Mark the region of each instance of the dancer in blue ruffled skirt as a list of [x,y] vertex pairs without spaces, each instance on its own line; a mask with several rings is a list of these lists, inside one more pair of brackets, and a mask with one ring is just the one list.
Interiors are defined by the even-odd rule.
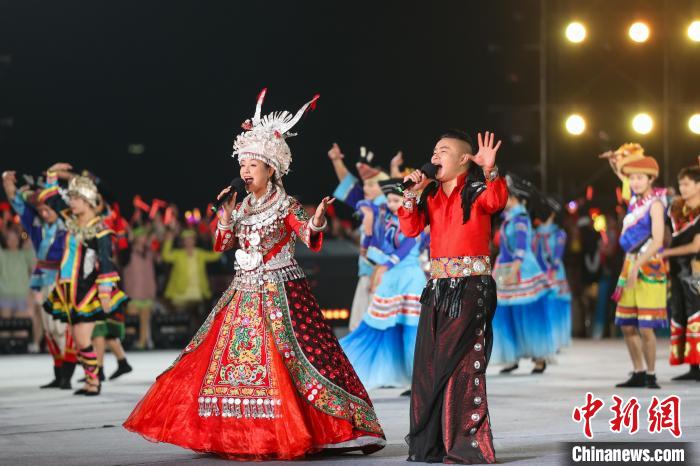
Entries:
[[341,340],[341,344],[366,389],[382,387],[402,387],[410,385],[412,373],[417,327],[421,309],[420,296],[426,284],[426,278],[419,261],[420,253],[425,244],[426,237],[410,238],[403,236],[398,227],[398,219],[395,213],[402,202],[397,179],[379,182],[387,198],[387,204],[377,208],[372,202],[360,207],[368,207],[374,210],[375,225],[371,243],[367,255],[368,259],[377,264],[372,278],[374,292],[369,306],[358,328]]
[[499,234],[499,255],[497,259],[494,272],[497,283],[498,304],[493,321],[494,342],[491,360],[493,364],[508,364],[501,372],[510,372],[518,368],[518,359],[523,358],[534,358],[536,366],[532,373],[543,373],[546,367],[546,358],[552,355],[556,350],[553,343],[553,330],[548,313],[547,302],[550,289],[546,275],[541,269],[532,249],[533,231],[529,215],[520,199],[531,195],[526,182],[517,181],[510,175],[506,177],[509,189],[509,196]]
[[542,223],[536,227],[535,234],[534,249],[538,263],[547,276],[550,290],[547,303],[549,319],[553,328],[552,336],[554,347],[558,350],[571,344],[571,296],[563,260],[567,237],[566,232],[558,225],[557,218],[562,206],[551,198],[544,198],[536,216]]

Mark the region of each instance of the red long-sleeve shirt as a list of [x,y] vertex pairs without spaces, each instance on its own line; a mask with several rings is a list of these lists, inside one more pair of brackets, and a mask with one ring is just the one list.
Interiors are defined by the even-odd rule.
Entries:
[[[489,247],[491,232],[491,215],[505,208],[508,196],[507,186],[504,178],[498,176],[495,180],[486,182],[486,189],[472,202],[470,217],[467,222],[463,224],[463,216],[461,192],[465,185],[466,173],[458,178],[457,185],[448,197],[440,185],[435,193],[427,198],[427,214],[430,226],[430,258],[473,256],[488,256],[490,252]],[[424,229],[427,224],[425,211],[419,211],[415,205],[410,211],[401,206],[398,211],[401,231],[407,236],[412,237],[418,236]]]

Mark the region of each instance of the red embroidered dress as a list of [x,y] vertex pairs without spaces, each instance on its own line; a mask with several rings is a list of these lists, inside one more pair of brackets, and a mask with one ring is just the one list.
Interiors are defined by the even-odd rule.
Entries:
[[200,452],[210,452],[232,459],[293,459],[326,449],[376,451],[385,445],[384,436],[368,395],[323,317],[301,269],[293,257],[297,237],[315,252],[321,249],[322,233],[313,234],[309,226],[310,218],[300,204],[281,189],[271,185],[268,193],[256,204],[250,194],[235,210],[231,227],[219,225],[216,235],[215,251],[224,251],[237,246],[235,278],[199,330],[169,370],[160,376],[123,425],[152,441],[168,442]]

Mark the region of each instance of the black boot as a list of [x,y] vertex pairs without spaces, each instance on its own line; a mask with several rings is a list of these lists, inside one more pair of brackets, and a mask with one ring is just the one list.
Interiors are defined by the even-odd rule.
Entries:
[[98,366],[98,370],[99,370],[98,374],[98,378],[100,383],[104,381],[105,381],[104,369],[103,366]]
[[75,362],[64,362],[62,368],[60,389],[68,390],[72,389],[71,380],[75,370],[76,364]]
[[118,360],[118,367],[116,371],[109,377],[109,380],[113,380],[119,377],[124,374],[131,372],[133,370],[132,368],[127,361],[125,357],[124,359]]
[[509,373],[515,370],[519,367],[518,363],[515,363],[515,364],[505,367],[499,371],[504,374],[506,373]]
[[645,387],[647,383],[646,376],[646,371],[642,371],[638,372],[633,372],[629,379],[626,381],[618,384],[615,386],[619,388],[638,387]]
[[531,373],[534,374],[541,374],[545,372],[547,365],[545,360],[544,362],[543,360],[542,365],[541,367],[534,366],[536,367],[532,369]]
[[55,388],[60,388],[61,368],[60,366],[54,366],[54,373],[55,377],[54,380],[46,384],[39,387],[40,389]]
[[659,389],[662,388],[658,385],[655,374],[646,374],[646,387],[652,389]]
[[696,365],[691,365],[689,371],[681,375],[675,377],[670,380],[676,381],[693,380],[700,381],[700,368]]

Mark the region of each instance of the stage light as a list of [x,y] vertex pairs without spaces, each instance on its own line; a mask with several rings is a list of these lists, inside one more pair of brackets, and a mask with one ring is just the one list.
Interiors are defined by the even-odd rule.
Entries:
[[581,115],[577,114],[573,114],[568,116],[565,122],[565,126],[568,133],[575,136],[581,135],[585,131],[586,127],[586,121]]
[[570,42],[575,43],[580,43],[584,41],[586,37],[587,33],[585,26],[579,22],[570,22],[566,28],[565,33],[566,37]]
[[653,118],[649,114],[645,113],[638,113],[632,120],[632,127],[634,131],[640,134],[645,135],[651,132],[653,128],[654,124]]
[[687,32],[689,39],[695,42],[700,42],[700,21],[696,20],[691,23],[688,28]]
[[630,27],[628,33],[631,40],[638,43],[642,43],[647,41],[650,35],[650,30],[646,23],[640,22],[634,22]]
[[691,132],[695,134],[700,134],[700,114],[696,113],[689,118],[688,122],[688,126]]

